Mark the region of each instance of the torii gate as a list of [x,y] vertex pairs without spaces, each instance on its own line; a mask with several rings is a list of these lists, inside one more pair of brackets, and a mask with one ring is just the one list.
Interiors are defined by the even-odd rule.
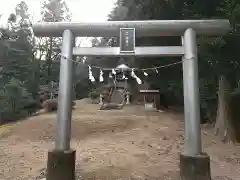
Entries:
[[[230,24],[228,20],[216,19],[218,20],[160,20],[138,21],[112,21],[97,23],[71,23],[67,22],[47,23],[38,23],[33,25],[33,30],[35,35],[44,37],[48,36],[63,37],[61,55],[59,99],[57,117],[57,133],[55,145],[55,149],[48,152],[47,175],[47,180],[75,180],[75,151],[70,148],[71,122],[71,117],[72,111],[71,107],[72,95],[72,69],[73,65],[71,60],[73,55],[86,56],[177,56],[181,56],[183,60],[184,100],[185,130],[184,151],[180,156],[180,171],[181,177],[185,180],[211,180],[210,169],[210,159],[208,155],[202,152],[201,141],[200,118],[198,65],[196,35],[206,35],[210,36],[223,35],[230,31]],[[152,36],[178,36],[182,37],[182,46],[169,46],[135,47],[135,37]],[[111,37],[120,36],[120,47],[74,47],[74,37],[104,37],[106,36]]]

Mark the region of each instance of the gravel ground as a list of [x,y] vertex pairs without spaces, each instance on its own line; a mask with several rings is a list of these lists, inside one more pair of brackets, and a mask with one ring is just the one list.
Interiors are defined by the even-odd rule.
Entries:
[[[105,111],[100,111],[98,105],[91,105],[84,100],[77,102],[76,107],[73,113],[72,132],[72,137],[71,146],[77,150],[76,171],[78,179],[91,180],[95,179],[102,180],[160,180],[177,180],[179,175],[178,171],[179,157],[183,144],[183,128],[182,115],[173,114],[172,112],[144,112],[142,107],[138,106],[126,106],[123,110]],[[23,180],[42,179],[45,175],[45,169],[48,149],[53,148],[55,134],[56,114],[46,114],[30,118],[9,126],[2,126],[0,129],[0,180]],[[211,157],[211,161],[212,175],[215,180],[240,180],[240,146],[236,146],[231,144],[223,144],[215,137],[210,129],[203,128],[202,133],[204,151],[208,153]]]

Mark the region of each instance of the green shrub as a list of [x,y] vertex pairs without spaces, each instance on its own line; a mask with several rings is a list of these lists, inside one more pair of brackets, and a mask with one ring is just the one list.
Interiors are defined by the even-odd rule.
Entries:
[[95,99],[99,97],[100,95],[100,91],[96,90],[98,89],[94,89],[90,91],[89,96],[91,99]]
[[7,121],[14,120],[18,119],[27,115],[28,111],[27,113],[27,110],[23,108],[31,101],[32,101],[31,95],[24,86],[24,85],[20,80],[13,78],[11,78],[8,83],[4,85],[0,92],[0,110],[2,119]]
[[87,79],[80,81],[77,83],[76,82],[75,89],[76,97],[77,99],[81,99],[89,97],[90,91],[90,90],[94,88],[94,84],[92,83]]

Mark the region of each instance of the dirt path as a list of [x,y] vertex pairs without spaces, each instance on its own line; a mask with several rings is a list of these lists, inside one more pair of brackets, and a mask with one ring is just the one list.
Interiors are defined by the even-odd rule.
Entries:
[[[144,112],[140,106],[132,106],[126,107],[122,110],[110,111],[98,111],[98,105],[91,105],[78,101],[76,109],[73,114],[72,133],[72,147],[77,150],[77,156],[76,169],[80,179],[93,180],[93,179],[104,180],[130,179],[135,180],[160,180],[169,179],[177,180],[178,174],[179,152],[181,152],[183,144],[183,126],[182,117],[166,112],[159,113],[155,112]],[[56,116],[55,114],[48,114],[30,118],[15,125],[11,128],[7,128],[4,133],[0,130],[1,134],[0,145],[0,180],[29,180],[39,175],[46,165],[47,151],[52,148],[54,144]],[[240,147],[229,144],[225,145],[218,141],[209,129],[203,129],[203,141],[204,151],[208,153],[211,157],[212,176],[219,180],[240,180]]]

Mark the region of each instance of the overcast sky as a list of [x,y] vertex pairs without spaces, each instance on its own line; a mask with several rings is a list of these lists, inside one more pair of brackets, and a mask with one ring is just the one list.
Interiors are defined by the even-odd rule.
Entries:
[[[67,3],[69,8],[72,13],[72,20],[75,21],[105,21],[107,20],[107,16],[110,12],[114,6],[115,1],[117,0],[66,0]],[[34,16],[34,20],[38,20],[40,17],[40,10],[42,0],[25,0],[27,3],[29,7],[29,12]],[[0,13],[8,11],[14,11],[15,5],[22,1],[20,0],[5,0],[3,4],[2,2],[0,8]]]
[[[113,8],[116,1],[117,0],[66,0],[68,6],[72,14],[72,21],[77,22],[93,22],[106,21],[107,19],[108,14],[110,13]],[[37,22],[40,18],[40,14],[41,8],[40,10],[42,0],[25,0],[29,7],[29,12],[33,17],[33,21]],[[21,2],[21,0],[1,0],[4,1],[0,6],[0,14],[4,13],[13,12],[14,12],[14,9],[19,2]],[[88,46],[89,44],[89,40],[82,42],[82,46]]]

